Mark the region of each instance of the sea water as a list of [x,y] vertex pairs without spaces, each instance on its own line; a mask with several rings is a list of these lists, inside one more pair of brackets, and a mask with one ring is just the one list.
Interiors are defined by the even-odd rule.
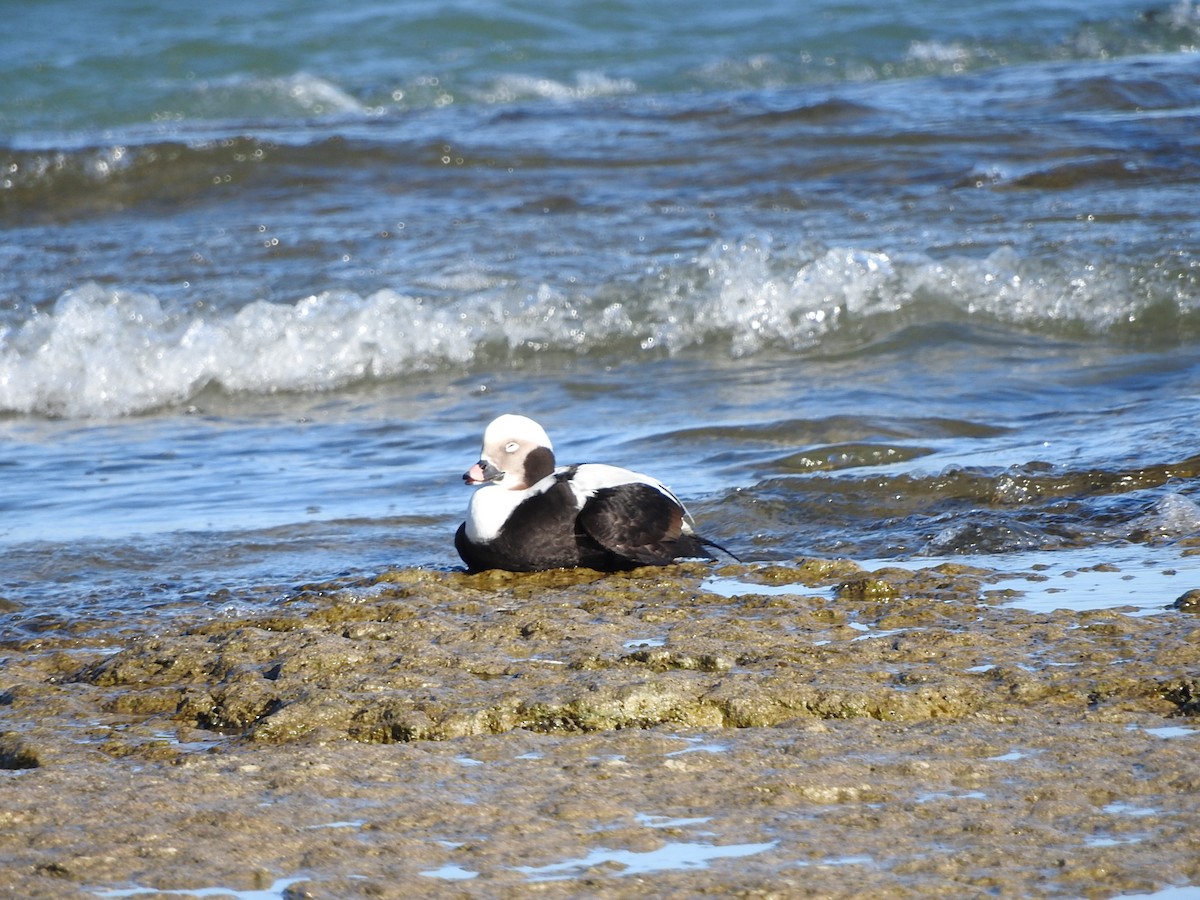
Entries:
[[[954,557],[984,566],[1035,554],[1060,571],[1136,545],[1140,566],[1173,571],[1180,593],[1200,582],[1200,303],[1200,8],[1190,2],[783,3],[670,5],[581,2],[213,2],[185,11],[168,4],[54,2],[4,5],[0,152],[0,616],[10,636],[58,628],[86,613],[113,620],[157,610],[212,614],[275,601],[302,582],[401,566],[456,567],[452,536],[469,498],[459,475],[475,461],[484,424],[503,411],[533,415],[550,431],[561,461],[605,461],[645,470],[673,486],[707,534],[750,562],[813,555],[908,561]],[[1174,588],[1136,604],[1170,603]]]

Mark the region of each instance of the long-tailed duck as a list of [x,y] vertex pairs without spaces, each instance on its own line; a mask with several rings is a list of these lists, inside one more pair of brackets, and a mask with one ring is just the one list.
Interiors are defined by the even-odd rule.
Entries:
[[496,418],[485,430],[480,460],[463,475],[464,482],[480,487],[471,497],[466,520],[456,532],[455,547],[471,572],[493,569],[536,571],[557,568],[585,567],[603,571],[620,571],[648,565],[666,565],[683,558],[711,558],[705,547],[722,548],[696,534],[687,511],[667,486],[648,476],[612,465],[590,464],[556,467],[552,444],[542,427],[527,417],[508,414]]

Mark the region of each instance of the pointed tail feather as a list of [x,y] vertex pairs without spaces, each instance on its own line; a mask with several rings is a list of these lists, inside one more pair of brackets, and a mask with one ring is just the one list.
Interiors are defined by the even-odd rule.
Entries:
[[704,546],[712,548],[719,551],[727,556],[735,562],[740,563],[743,561],[736,555],[723,546],[711,540],[696,535],[697,540]]

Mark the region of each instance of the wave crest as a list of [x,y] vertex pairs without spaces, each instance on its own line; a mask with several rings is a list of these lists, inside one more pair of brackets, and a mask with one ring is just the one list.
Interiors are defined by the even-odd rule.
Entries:
[[64,294],[49,314],[39,314],[20,327],[0,334],[0,410],[75,417],[129,414],[185,401],[209,386],[255,393],[328,390],[370,377],[385,377],[472,359],[474,351],[470,335],[456,325],[453,314],[428,310],[421,300],[385,290],[365,298],[350,293],[313,296],[292,305],[256,301],[225,317],[170,312],[152,295],[110,290],[92,283]]
[[855,248],[773,248],[769,240],[718,242],[686,264],[655,269],[636,282],[617,281],[573,294],[543,283],[535,287],[484,277],[440,297],[424,298],[386,289],[367,295],[332,291],[287,304],[256,301],[233,310],[169,308],[152,295],[88,284],[63,294],[51,310],[0,328],[0,411],[74,417],[121,415],[182,403],[210,386],[234,392],[320,391],[418,372],[460,370],[483,365],[521,365],[549,354],[596,354],[621,360],[692,351],[736,357],[809,350],[834,340],[842,350],[867,345],[899,331],[950,321],[973,322],[1059,338],[1176,342],[1200,337],[1200,293],[1196,268],[1179,259],[1142,268],[1029,260],[1006,248],[981,259],[936,260],[924,255],[897,256]]

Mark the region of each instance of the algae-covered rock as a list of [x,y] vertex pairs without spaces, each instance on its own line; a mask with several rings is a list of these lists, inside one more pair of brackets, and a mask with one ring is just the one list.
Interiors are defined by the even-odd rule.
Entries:
[[866,600],[873,601],[887,601],[902,596],[902,589],[894,582],[878,577],[868,576],[853,579],[839,584],[836,589],[836,594],[839,599],[858,601]]
[[1200,588],[1188,591],[1179,597],[1171,606],[1172,608],[1191,613],[1196,613],[1200,612]]
[[13,770],[32,769],[42,765],[41,756],[37,748],[17,733],[0,733],[0,769]]
[[[1199,715],[1200,630],[1183,611],[1136,617],[1119,611],[1034,613],[980,602],[995,574],[959,565],[865,572],[843,564],[809,567],[796,583],[884,585],[858,594],[790,591],[788,567],[738,566],[726,574],[749,588],[733,598],[706,589],[709,568],[671,567],[603,578],[595,573],[479,576],[419,571],[307,587],[302,598],[253,614],[128,632],[101,647],[62,642],[12,645],[0,660],[0,766],[8,767],[0,813],[0,883],[16,896],[73,896],[106,885],[165,891],[222,889],[371,897],[444,896],[450,886],[437,873],[477,873],[468,881],[486,895],[523,896],[533,890],[619,897],[644,894],[649,883],[596,852],[652,853],[671,844],[691,848],[754,847],[755,856],[655,875],[652,889],[670,895],[961,896],[965,894],[1103,896],[1197,880],[1195,795],[1200,788],[1190,717]],[[541,882],[533,872],[569,872],[566,881]],[[755,594],[754,579],[786,586]]]
[[799,721],[868,719],[908,723],[983,715],[1007,720],[1046,706],[1118,716],[1136,708],[1161,714],[1193,708],[1184,693],[1164,687],[1163,666],[1176,673],[1195,665],[1200,643],[1141,618],[1113,612],[1037,615],[978,603],[989,572],[959,564],[914,571],[893,567],[866,573],[851,563],[807,560],[797,566],[737,567],[737,579],[840,583],[835,595],[721,595],[701,589],[709,569],[687,565],[603,577],[590,572],[484,573],[391,572],[377,580],[309,586],[305,603],[235,620],[212,621],[130,640],[120,651],[88,661],[63,677],[68,656],[46,657],[5,693],[9,711],[36,710],[43,716],[86,717],[90,707],[103,730],[97,743],[115,753],[159,754],[162,733],[206,733],[263,744],[338,741],[382,742],[444,740],[521,730],[572,734],[669,725],[696,727],[770,727]]
[[1160,686],[1160,690],[1164,698],[1176,706],[1176,714],[1183,716],[1200,716],[1200,677],[1185,677]]

